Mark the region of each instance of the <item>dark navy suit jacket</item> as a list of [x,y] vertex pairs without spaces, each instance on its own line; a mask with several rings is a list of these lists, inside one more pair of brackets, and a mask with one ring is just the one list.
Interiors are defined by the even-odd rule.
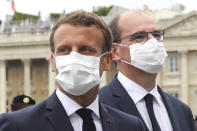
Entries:
[[[34,106],[29,107],[15,112],[9,113],[5,113],[0,115],[0,131],[74,131],[74,130],[70,121],[64,109],[56,95],[56,93],[52,93],[54,94],[44,101]],[[100,107],[100,113],[102,126],[104,131],[145,131],[145,127],[142,121],[138,118],[119,111],[108,106],[100,103],[99,105]]]
[[[99,92],[99,98],[101,102],[124,112],[138,117],[142,120],[143,120],[138,110],[137,110],[136,106],[134,102],[125,89],[121,84],[117,78],[117,74],[110,83],[104,87],[101,88]],[[165,106],[167,110],[173,129],[173,131],[195,131],[193,116],[189,107],[176,98],[162,91],[158,86],[158,90],[163,100]],[[143,121],[144,123],[145,125],[145,122]],[[148,129],[147,126],[146,129]]]

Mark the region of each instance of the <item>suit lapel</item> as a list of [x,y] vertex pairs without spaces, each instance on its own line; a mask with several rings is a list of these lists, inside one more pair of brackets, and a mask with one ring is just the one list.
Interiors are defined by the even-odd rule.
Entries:
[[170,118],[170,121],[172,125],[173,131],[178,131],[182,130],[178,127],[180,127],[179,124],[178,125],[176,118],[177,120],[175,113],[176,113],[176,109],[172,107],[176,106],[174,105],[173,104],[171,99],[170,101],[170,97],[163,92],[159,86],[158,89],[158,90],[163,100],[165,106],[167,110],[169,118]]
[[[125,89],[118,80],[116,75],[113,79],[110,84],[110,86],[112,90],[113,96],[115,97],[117,105],[121,111],[125,112],[132,115],[139,117],[144,123],[146,125],[139,112],[136,107],[135,103],[134,102],[129,95]],[[158,87],[158,90],[163,100],[164,104],[166,108],[172,125],[173,131],[178,131],[180,130],[178,124],[176,120],[176,111],[172,102],[168,96],[162,91],[160,87]]]
[[115,77],[110,84],[112,85],[110,85],[112,88],[112,92],[116,99],[116,102],[120,110],[127,113],[138,117],[142,119],[142,118],[134,102],[125,89],[118,80],[117,77]]
[[103,131],[116,131],[115,124],[115,119],[114,121],[113,116],[111,116],[108,112],[108,111],[101,102],[100,104],[99,102],[99,108],[101,120],[102,125],[103,129]]
[[70,121],[61,103],[57,97],[55,91],[52,96],[51,96],[47,99],[46,112],[46,116],[47,118],[56,130],[57,131],[74,131],[74,130]]
[[[110,86],[112,89],[112,93],[116,100],[118,108],[122,111],[131,115],[137,116],[139,118],[143,121],[144,125],[146,125],[137,108],[134,102],[125,89],[121,84],[117,78],[117,74],[113,79],[111,83],[110,82]],[[148,127],[145,128],[148,129]]]

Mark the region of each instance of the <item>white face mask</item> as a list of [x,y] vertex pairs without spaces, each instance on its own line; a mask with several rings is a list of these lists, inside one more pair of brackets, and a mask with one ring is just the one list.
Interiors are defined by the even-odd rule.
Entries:
[[75,52],[71,52],[69,55],[57,56],[55,58],[56,64],[56,68],[57,68],[59,73],[56,77],[56,80],[63,89],[70,94],[77,96],[82,95],[86,93],[91,89],[97,85],[100,84],[101,81],[99,72],[100,62],[100,57],[104,56],[106,53],[99,57],[93,56],[82,55],[79,53]]
[[[166,60],[167,54],[165,48],[162,42],[158,42],[155,38],[153,38],[142,44],[140,43],[136,43],[129,46],[128,46],[130,49],[130,56],[131,61],[130,63],[123,60],[120,60],[123,62],[131,65],[145,71],[145,72],[150,73],[156,73],[161,72],[164,66],[165,58]],[[123,46],[127,46],[128,45],[118,44],[119,45]]]

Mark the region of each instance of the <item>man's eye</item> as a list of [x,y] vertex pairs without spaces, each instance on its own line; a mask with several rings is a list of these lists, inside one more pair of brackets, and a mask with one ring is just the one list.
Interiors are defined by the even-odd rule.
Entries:
[[158,33],[156,33],[151,34],[155,37],[160,37],[162,35]]
[[87,48],[83,48],[82,51],[89,51],[91,50]]
[[134,35],[133,35],[131,40],[141,40],[145,38],[145,35],[143,34],[136,34]]
[[86,46],[82,47],[79,49],[79,52],[82,54],[84,54],[88,55],[93,54],[97,52],[94,48],[90,47],[84,47]]
[[79,51],[86,52],[91,52],[93,50],[87,47],[85,47],[83,48]]
[[60,49],[60,52],[66,52],[68,50],[66,49]]
[[143,35],[139,35],[135,37],[133,38],[135,39],[144,39],[146,37]]
[[61,53],[65,53],[63,54],[68,53],[70,52],[70,50],[66,48],[63,48],[58,51]]

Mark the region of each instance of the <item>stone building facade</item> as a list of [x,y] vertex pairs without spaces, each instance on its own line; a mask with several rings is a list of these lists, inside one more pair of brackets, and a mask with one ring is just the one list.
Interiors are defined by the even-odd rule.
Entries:
[[50,51],[48,42],[49,34],[51,32],[36,32],[34,33],[22,33],[0,34],[0,112],[10,111],[10,105],[12,101],[13,97],[19,94],[24,94],[32,96],[38,103],[52,93],[55,87],[54,75],[51,71],[50,60]]
[[166,33],[164,41],[163,41],[167,50],[168,54],[168,57],[165,63],[165,67],[163,71],[159,74],[158,78],[158,82],[161,87],[167,92],[177,97],[181,100],[186,104],[190,106],[194,115],[197,115],[197,21],[196,23],[197,17],[197,12],[194,11],[180,17],[162,25],[162,26],[159,27],[164,29]]

